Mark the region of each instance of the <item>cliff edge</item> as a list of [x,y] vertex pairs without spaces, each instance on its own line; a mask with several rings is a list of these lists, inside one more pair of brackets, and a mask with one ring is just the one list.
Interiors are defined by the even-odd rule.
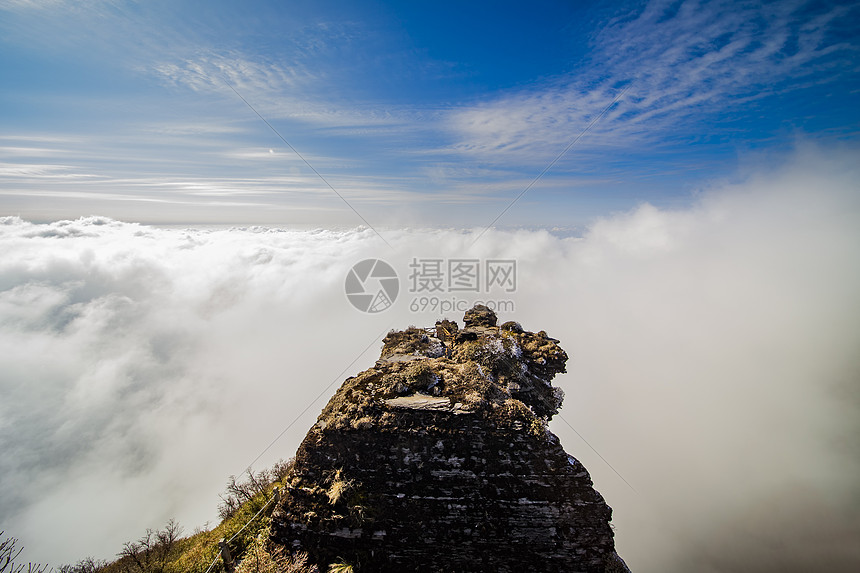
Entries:
[[285,494],[272,516],[270,543],[293,551],[304,550],[322,570],[334,562],[347,562],[360,571],[389,572],[431,571],[438,572],[521,571],[608,573],[629,571],[615,552],[610,507],[593,487],[589,474],[579,461],[568,455],[546,425],[562,404],[563,392],[550,384],[555,374],[564,372],[568,354],[544,332],[530,333],[513,321],[498,326],[494,312],[478,305],[466,313],[463,326],[445,319],[430,329],[414,328],[388,333],[376,366],[346,380],[328,403],[298,449]]

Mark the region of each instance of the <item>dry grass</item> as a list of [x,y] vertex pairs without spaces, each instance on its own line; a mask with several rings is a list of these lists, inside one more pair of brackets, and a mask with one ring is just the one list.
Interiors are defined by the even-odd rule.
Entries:
[[390,331],[387,336],[383,339],[383,349],[381,354],[383,358],[397,354],[408,355],[421,354],[430,349],[433,344],[429,335],[422,329],[412,326],[402,331]]
[[372,428],[374,424],[373,422],[373,418],[369,416],[363,416],[351,422],[351,428],[358,430],[364,430]]
[[301,551],[291,555],[281,547],[270,548],[266,540],[269,534],[268,529],[262,532],[248,548],[241,563],[236,569],[236,573],[318,573],[318,567],[308,564],[308,555]]
[[404,377],[410,390],[421,392],[426,392],[436,385],[439,380],[439,378],[433,369],[428,360],[421,360],[410,363],[407,367],[404,373]]
[[337,470],[332,478],[331,483],[326,493],[329,499],[330,505],[335,505],[345,497],[354,486],[354,481],[343,479],[342,470]]
[[529,433],[538,438],[545,438],[547,433],[548,427],[546,421],[542,418],[538,417],[534,417],[531,421],[529,428]]

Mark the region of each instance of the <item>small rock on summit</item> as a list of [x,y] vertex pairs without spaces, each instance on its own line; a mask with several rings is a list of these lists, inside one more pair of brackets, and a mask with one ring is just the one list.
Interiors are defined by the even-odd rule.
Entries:
[[389,333],[375,366],[343,382],[299,447],[284,496],[272,517],[270,543],[292,551],[305,550],[322,571],[335,562],[348,562],[359,572],[543,572],[630,573],[615,551],[610,508],[594,487],[584,466],[565,452],[546,424],[562,405],[563,393],[550,383],[555,374],[564,372],[568,354],[544,332],[530,333],[513,321],[498,327],[496,315],[488,307],[479,305],[466,312],[463,328],[451,320],[438,321],[434,329],[410,328]]

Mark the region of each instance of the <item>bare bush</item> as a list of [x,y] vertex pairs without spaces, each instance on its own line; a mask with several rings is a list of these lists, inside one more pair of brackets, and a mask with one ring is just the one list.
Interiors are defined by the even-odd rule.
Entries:
[[292,467],[293,461],[280,460],[271,468],[255,473],[250,469],[247,470],[245,479],[239,481],[236,476],[230,476],[225,493],[220,496],[221,502],[218,509],[221,520],[227,519],[233,516],[243,504],[249,501],[261,493],[266,492],[271,485],[284,479]]
[[92,557],[88,557],[73,565],[64,565],[59,567],[58,573],[97,573],[103,570],[107,563],[106,561],[96,559]]
[[147,529],[145,534],[136,542],[126,542],[119,555],[124,565],[124,571],[130,572],[153,573],[165,573],[167,565],[171,558],[182,530],[177,521],[171,519],[162,530]]
[[20,555],[24,547],[17,546],[19,539],[12,537],[4,538],[5,531],[0,531],[0,573],[44,573],[48,570],[48,566],[33,563],[21,564],[16,565],[14,562]]

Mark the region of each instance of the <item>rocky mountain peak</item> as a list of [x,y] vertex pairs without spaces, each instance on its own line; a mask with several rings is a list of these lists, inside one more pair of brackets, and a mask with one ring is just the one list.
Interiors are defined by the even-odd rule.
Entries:
[[273,516],[271,543],[307,551],[322,568],[344,559],[363,571],[600,571],[626,571],[614,548],[610,508],[592,486],[587,470],[574,458],[566,454],[546,424],[560,409],[564,393],[550,383],[556,374],[564,372],[568,355],[545,331],[529,332],[513,321],[497,326],[497,316],[488,307],[477,305],[465,313],[463,328],[451,320],[439,320],[434,327],[392,331],[385,337],[380,358],[373,367],[343,382],[299,447],[287,494]]

